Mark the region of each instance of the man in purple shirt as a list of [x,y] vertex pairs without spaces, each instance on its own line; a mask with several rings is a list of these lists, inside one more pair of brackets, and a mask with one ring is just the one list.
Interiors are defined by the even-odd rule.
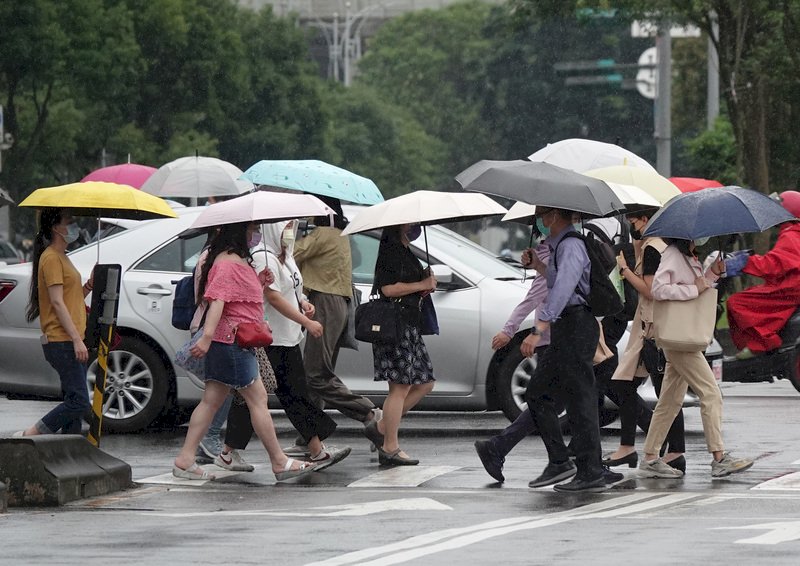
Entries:
[[[548,236],[544,242],[550,247],[551,259],[546,265],[533,254],[523,254],[523,264],[527,264],[546,276],[548,295],[538,310],[534,327],[521,346],[521,354],[530,357],[546,332],[550,330],[550,346],[539,358],[535,373],[528,386],[526,398],[534,420],[547,450],[549,462],[540,476],[529,483],[530,488],[556,484],[575,475],[571,482],[556,485],[554,489],[567,492],[598,492],[607,489],[609,483],[623,479],[622,475],[611,472],[602,466],[598,414],[597,393],[592,362],[599,338],[599,325],[587,305],[590,288],[590,261],[582,237],[566,236],[573,231],[573,211],[539,206],[537,210],[537,225],[541,233]],[[560,399],[566,408],[573,439],[572,444],[576,456],[575,463],[571,462],[552,399]]]

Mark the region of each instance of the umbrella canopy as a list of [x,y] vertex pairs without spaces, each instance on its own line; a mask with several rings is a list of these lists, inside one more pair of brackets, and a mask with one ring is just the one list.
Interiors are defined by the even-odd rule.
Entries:
[[369,205],[376,204],[384,201],[382,194],[373,181],[343,169],[318,160],[262,160],[250,167],[242,174],[241,178],[257,184],[331,197],[350,202]]
[[335,214],[333,210],[316,197],[312,195],[306,195],[259,191],[210,205],[201,213],[186,232],[227,224],[246,222],[268,223],[312,216],[325,216]]
[[75,183],[54,187],[37,189],[19,204],[20,207],[49,208],[47,207],[69,208],[74,215],[79,216],[107,217],[143,220],[166,217],[173,218],[178,217],[163,199],[144,193],[130,186],[114,183],[93,181]]
[[0,207],[11,204],[15,204],[14,200],[13,200],[8,192],[0,187]]
[[421,190],[396,197],[367,208],[357,214],[343,231],[342,236],[390,226],[406,224],[418,224],[427,225],[468,220],[507,213],[506,209],[487,196],[480,194],[453,193]]
[[647,161],[630,151],[620,146],[588,139],[572,138],[550,144],[530,155],[528,159],[532,161],[545,162],[578,172],[582,172],[603,167],[623,165],[641,168],[655,172],[654,168]]
[[596,216],[604,216],[624,209],[624,205],[605,182],[547,163],[521,160],[507,161],[495,161],[483,160],[471,166],[456,176],[456,180],[466,190],[486,193],[538,205],[565,209]]
[[687,177],[670,177],[669,181],[673,183],[681,192],[693,192],[707,188],[718,188],[724,186],[717,181],[708,179]]
[[797,220],[782,205],[765,195],[754,190],[737,187],[724,187],[709,191],[701,191],[682,194],[672,199],[652,217],[644,233],[645,236],[655,236],[693,240],[699,238],[749,232],[760,232],[783,222]]
[[127,163],[100,168],[94,171],[85,176],[80,182],[98,181],[116,183],[131,186],[138,189],[158,170],[149,166],[131,163]]
[[194,198],[228,196],[237,196],[253,189],[252,183],[239,179],[242,173],[240,169],[231,163],[212,157],[193,156],[176,159],[162,166],[140,187],[144,192],[163,197],[179,197]]
[[585,175],[605,181],[609,181],[637,187],[645,191],[659,201],[662,205],[681,192],[667,179],[656,172],[629,166],[615,166],[587,171]]

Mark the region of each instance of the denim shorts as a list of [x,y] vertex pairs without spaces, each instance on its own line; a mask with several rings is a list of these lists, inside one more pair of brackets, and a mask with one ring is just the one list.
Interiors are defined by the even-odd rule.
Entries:
[[228,344],[212,341],[206,357],[206,372],[205,379],[217,381],[234,389],[244,388],[255,382],[259,377],[259,373],[257,361],[255,354],[251,349],[244,349],[235,344]]

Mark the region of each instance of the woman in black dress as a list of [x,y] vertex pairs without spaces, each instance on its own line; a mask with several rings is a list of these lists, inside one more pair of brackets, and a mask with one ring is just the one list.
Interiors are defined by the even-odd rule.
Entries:
[[424,268],[409,248],[410,242],[419,236],[420,226],[407,224],[384,228],[375,268],[375,289],[383,296],[400,302],[402,306],[399,324],[402,328],[400,341],[394,344],[373,344],[375,381],[389,381],[389,392],[383,406],[383,419],[378,422],[371,421],[370,425],[383,437],[382,446],[378,444],[379,460],[382,465],[417,465],[419,460],[410,458],[399,446],[398,433],[401,418],[434,388],[433,368],[420,331],[420,303],[425,296],[435,290],[437,282],[434,276]]

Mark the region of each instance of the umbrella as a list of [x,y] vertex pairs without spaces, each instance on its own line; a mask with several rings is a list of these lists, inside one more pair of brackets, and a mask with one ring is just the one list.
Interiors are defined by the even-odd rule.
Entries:
[[157,170],[156,168],[144,165],[128,163],[99,168],[85,176],[80,182],[98,181],[116,183],[131,186],[135,188],[140,188]]
[[0,207],[11,204],[15,204],[14,200],[13,200],[8,192],[0,187]]
[[607,184],[596,179],[547,163],[521,160],[509,161],[495,161],[483,160],[471,166],[455,177],[465,190],[481,192],[538,205],[565,209],[596,216],[604,216],[624,209],[624,205]]
[[159,196],[195,198],[225,196],[236,196],[252,190],[254,186],[249,181],[238,180],[242,173],[239,168],[228,162],[212,157],[191,156],[177,159],[162,166],[142,185],[141,189],[145,192]]
[[47,208],[69,208],[74,215],[96,217],[98,226],[97,235],[97,261],[100,262],[100,217],[122,218],[136,220],[144,220],[167,217],[172,219],[177,217],[169,205],[162,199],[142,192],[128,185],[96,181],[74,183],[55,187],[37,189],[18,205],[22,207]]
[[754,190],[731,186],[716,189],[712,191],[701,191],[681,194],[671,200],[651,218],[643,235],[692,240],[707,237],[750,232],[760,232],[784,222],[797,219],[778,203],[767,196]]
[[634,186],[644,190],[663,204],[681,192],[667,179],[656,172],[629,166],[615,166],[587,171],[585,175],[599,179]]
[[318,160],[262,160],[248,168],[240,177],[257,184],[331,197],[350,202],[369,205],[376,204],[385,200],[374,182],[367,178]]
[[[406,224],[420,224],[424,227],[428,225],[469,220],[507,213],[506,209],[488,197],[482,194],[453,193],[421,190],[402,195],[364,209],[356,215],[342,232],[342,236],[390,226]],[[427,263],[430,264],[427,247],[427,234],[425,230],[425,242]]]
[[687,177],[670,177],[669,181],[673,183],[681,192],[692,192],[708,188],[716,188],[723,187],[723,185],[717,181],[708,179]]
[[195,232],[199,229],[203,229],[221,225],[245,222],[274,222],[312,216],[326,216],[336,213],[316,197],[311,195],[280,193],[264,191],[258,191],[239,197],[210,205],[200,214],[186,232]]
[[530,155],[528,159],[532,161],[545,162],[578,172],[582,172],[603,167],[623,165],[641,168],[655,172],[654,168],[647,161],[630,151],[620,146],[588,139],[572,138],[550,144]]

